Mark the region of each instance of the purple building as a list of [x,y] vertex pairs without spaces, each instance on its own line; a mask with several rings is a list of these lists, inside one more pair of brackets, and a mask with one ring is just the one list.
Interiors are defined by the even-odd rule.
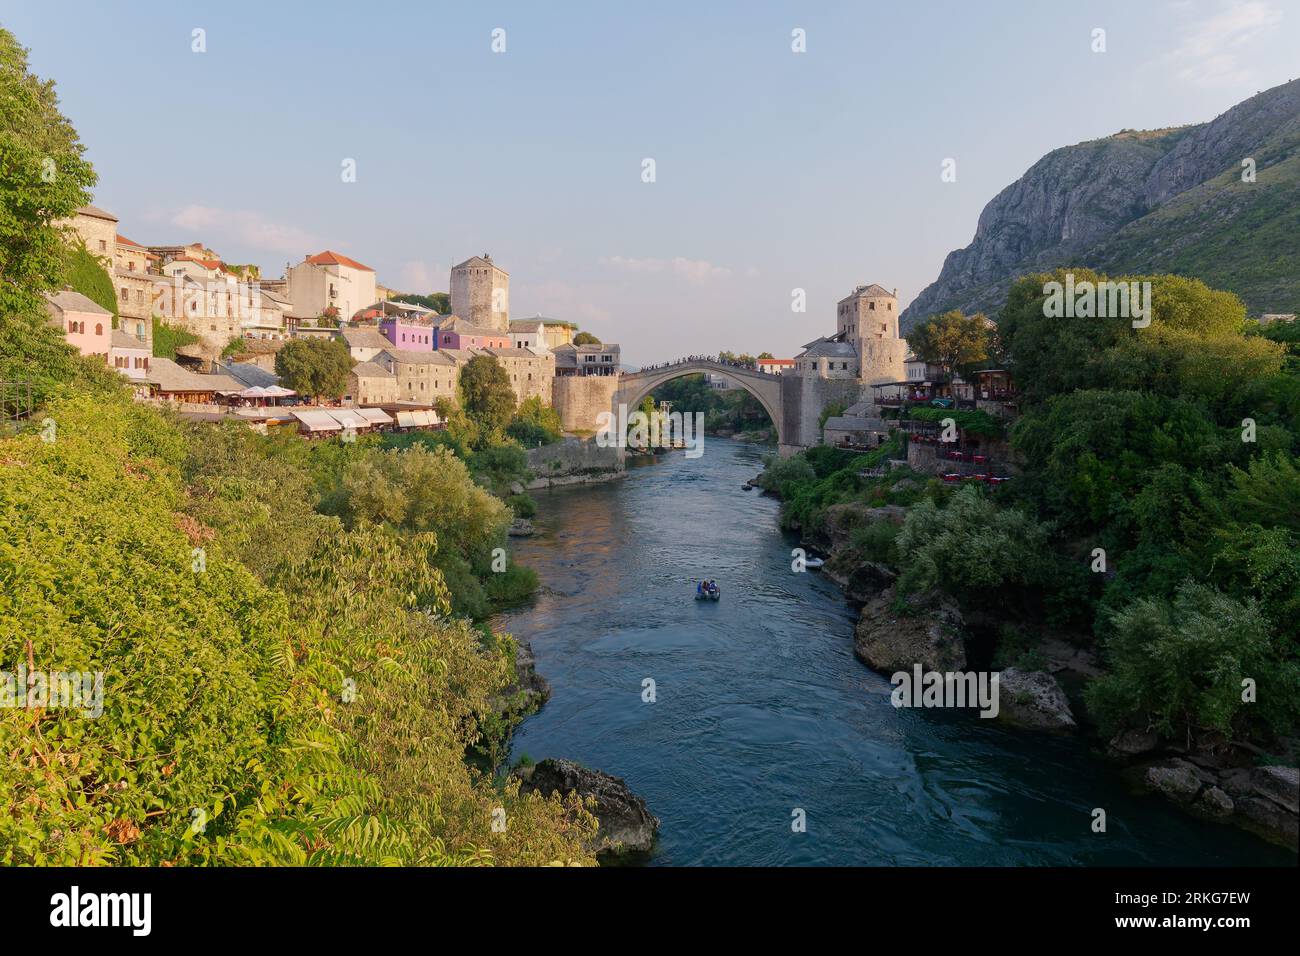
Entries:
[[434,331],[436,338],[434,348],[460,350],[496,348],[501,349],[511,348],[512,344],[509,333],[496,330],[475,327],[465,320],[458,317],[453,316],[444,319]]
[[379,332],[397,349],[411,351],[432,351],[435,347],[435,337],[438,331],[427,321],[397,316],[390,316],[382,319],[379,324]]

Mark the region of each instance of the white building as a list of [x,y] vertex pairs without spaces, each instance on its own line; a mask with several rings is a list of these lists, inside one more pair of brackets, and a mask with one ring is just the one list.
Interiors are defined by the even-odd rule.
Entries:
[[286,270],[288,282],[287,294],[293,303],[293,315],[298,318],[315,318],[331,308],[336,309],[339,321],[348,321],[358,312],[376,301],[376,280],[374,270],[348,257],[327,250],[321,253],[306,257],[304,261]]

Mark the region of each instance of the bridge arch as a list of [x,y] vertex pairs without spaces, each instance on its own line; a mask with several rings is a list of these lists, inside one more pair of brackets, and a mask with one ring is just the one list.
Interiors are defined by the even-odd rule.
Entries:
[[626,406],[630,411],[636,409],[648,394],[669,381],[694,374],[709,373],[727,378],[753,396],[766,411],[776,431],[779,444],[783,442],[781,410],[781,377],[755,370],[706,360],[692,360],[631,373],[623,373],[619,387],[614,393],[612,411],[616,416],[620,405]]

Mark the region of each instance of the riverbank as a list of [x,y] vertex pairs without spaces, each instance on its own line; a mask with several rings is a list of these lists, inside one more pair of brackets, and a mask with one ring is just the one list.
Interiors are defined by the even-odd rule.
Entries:
[[[824,555],[823,573],[862,609],[853,635],[856,658],[880,674],[910,671],[915,664],[934,672],[993,671],[1001,673],[999,720],[1024,730],[1078,734],[1132,787],[1162,796],[1176,807],[1200,819],[1235,826],[1291,850],[1297,849],[1297,791],[1300,787],[1294,746],[1272,755],[1217,736],[1203,736],[1183,747],[1151,731],[1102,735],[1089,714],[1083,692],[1086,685],[1107,672],[1088,635],[1067,632],[1047,633],[1042,620],[1028,621],[1020,609],[969,608],[936,586],[910,592],[901,581],[892,543],[902,531],[914,506],[930,507],[935,497],[921,495],[923,478],[903,469],[874,478],[868,496],[875,504],[853,499],[824,507],[813,527],[795,525],[804,549]],[[780,500],[780,478],[766,472],[749,481]],[[786,483],[787,494],[800,495],[800,483]]]

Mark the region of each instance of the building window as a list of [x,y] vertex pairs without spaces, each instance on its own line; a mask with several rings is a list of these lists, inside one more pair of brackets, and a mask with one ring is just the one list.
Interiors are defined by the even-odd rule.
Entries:
[[871,301],[868,305],[869,310],[875,310],[875,303]]
[[100,251],[106,251],[106,240],[99,240],[99,245]]
[[102,323],[97,323],[95,328],[95,332],[96,336],[103,336],[103,327]]

